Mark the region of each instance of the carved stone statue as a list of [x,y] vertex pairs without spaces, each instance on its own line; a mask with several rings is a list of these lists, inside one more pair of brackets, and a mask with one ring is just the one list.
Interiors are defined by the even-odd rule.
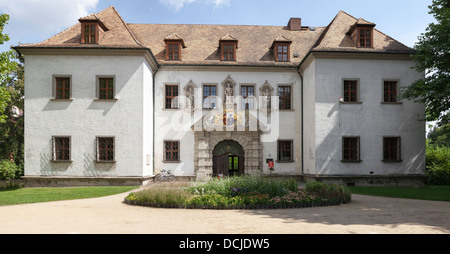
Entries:
[[233,94],[233,89],[230,84],[227,84],[227,87],[225,89],[225,98],[227,102],[232,102]]
[[194,90],[192,86],[189,86],[186,91],[186,95],[187,101],[186,101],[187,103],[186,108],[189,108],[193,109],[194,107]]
[[270,91],[268,87],[267,87],[265,88],[264,88],[261,94],[263,96],[262,103],[262,109],[270,109],[271,104],[271,96]]

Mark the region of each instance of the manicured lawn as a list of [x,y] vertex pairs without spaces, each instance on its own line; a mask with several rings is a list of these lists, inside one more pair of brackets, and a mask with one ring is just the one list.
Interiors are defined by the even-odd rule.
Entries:
[[77,187],[55,188],[23,188],[8,190],[0,190],[0,206],[5,205],[9,205],[31,203],[78,199],[98,197],[117,194],[129,191],[138,187],[134,186],[127,186],[111,187]]
[[425,200],[446,201],[450,201],[450,186],[426,185],[428,186],[415,188],[411,187],[365,187],[361,186],[357,187],[349,187],[353,195],[354,194],[359,194],[379,196],[390,197],[402,198],[417,199]]

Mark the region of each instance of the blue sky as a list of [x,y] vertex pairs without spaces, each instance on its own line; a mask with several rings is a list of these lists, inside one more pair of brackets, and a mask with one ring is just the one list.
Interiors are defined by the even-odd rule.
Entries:
[[10,45],[18,45],[18,43],[33,43],[42,41],[78,22],[78,18],[89,14],[98,12],[110,6],[114,6],[127,23],[148,23],[169,24],[173,23],[188,24],[229,24],[252,25],[270,25],[281,26],[286,25],[290,17],[302,17],[302,24],[306,26],[327,26],[341,9],[357,18],[361,17],[376,24],[377,29],[407,45],[413,47],[418,37],[434,19],[428,12],[428,7],[432,0],[382,0],[372,1],[350,0],[226,0],[0,0],[0,12],[10,14],[10,21],[3,32],[10,35],[11,40],[0,47],[1,51],[7,50]]

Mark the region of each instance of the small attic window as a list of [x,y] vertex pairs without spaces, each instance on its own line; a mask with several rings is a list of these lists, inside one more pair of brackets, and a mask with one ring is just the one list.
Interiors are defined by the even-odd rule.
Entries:
[[105,33],[108,29],[103,23],[103,22],[94,15],[95,16],[89,16],[84,18],[80,18],[79,21],[81,24],[81,43],[84,44],[98,44],[100,39],[101,34]]
[[236,61],[236,51],[238,47],[238,40],[228,34],[227,34],[219,40],[219,44],[221,56],[221,60],[224,61]]
[[274,49],[275,56],[275,60],[278,62],[289,62],[290,60],[290,56],[289,58],[290,52],[290,43],[276,43]]
[[98,36],[99,32],[98,25],[97,23],[82,23],[82,30],[81,43],[86,44],[94,44],[98,43]]
[[166,46],[166,60],[172,60],[176,61],[177,60],[181,60],[181,49],[186,47],[183,40],[180,36],[175,33],[164,39]]
[[276,62],[289,62],[290,60],[290,46],[292,43],[292,41],[281,35],[280,34],[273,42],[271,47],[269,47],[273,50],[273,54]]
[[373,47],[373,35],[372,37],[373,31],[373,27],[358,27],[358,47]]

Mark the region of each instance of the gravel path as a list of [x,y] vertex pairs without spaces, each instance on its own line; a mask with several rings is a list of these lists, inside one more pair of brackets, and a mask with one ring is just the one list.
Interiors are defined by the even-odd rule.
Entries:
[[450,234],[450,202],[426,201],[377,197],[352,194],[352,202],[338,206],[289,209],[251,210],[222,210],[168,209],[133,206],[122,203],[128,193],[124,193],[106,197],[77,200],[6,206],[0,206],[0,234],[139,234],[274,234],[392,234]]

